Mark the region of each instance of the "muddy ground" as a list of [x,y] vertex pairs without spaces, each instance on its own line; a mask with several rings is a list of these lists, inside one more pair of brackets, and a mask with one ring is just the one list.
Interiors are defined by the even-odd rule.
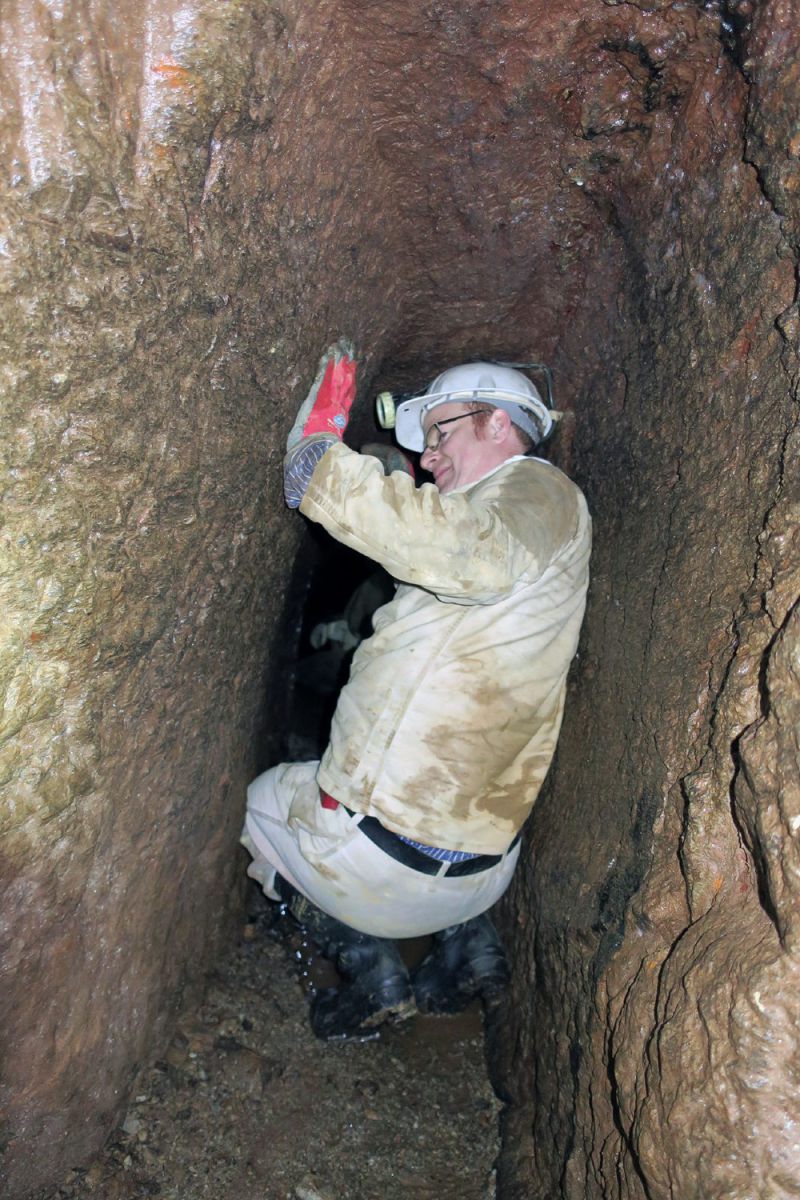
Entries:
[[[247,917],[239,939],[209,979],[203,1006],[184,1016],[166,1056],[138,1076],[126,1118],[93,1163],[73,1169],[58,1188],[40,1194],[35,1200],[131,1200],[156,1196],[168,1200],[315,1200],[484,1200],[495,1195],[494,1174],[500,1105],[489,1083],[485,1061],[481,1011],[475,1007],[456,1017],[419,1017],[370,1041],[326,1045],[313,1037],[306,1017],[311,989],[333,981],[324,962],[313,958],[292,923],[254,889],[248,893]],[[418,957],[425,947],[408,944],[408,958]]]

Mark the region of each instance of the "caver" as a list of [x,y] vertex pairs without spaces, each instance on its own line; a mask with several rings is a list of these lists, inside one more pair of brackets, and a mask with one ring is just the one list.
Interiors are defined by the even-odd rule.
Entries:
[[[577,647],[587,588],[591,527],[585,500],[573,481],[536,453],[552,429],[553,415],[530,378],[514,367],[478,361],[446,370],[421,395],[404,398],[397,408],[395,432],[401,447],[421,454],[420,465],[434,480],[418,485],[408,470],[389,470],[373,454],[358,454],[341,441],[354,388],[354,365],[347,345],[331,350],[290,434],[285,465],[285,500],[342,542],[379,563],[398,583],[394,597],[374,614],[372,635],[359,645],[336,707],[327,748],[319,762],[277,765],[250,785],[243,841],[253,857],[249,872],[273,899],[293,898],[293,909],[336,961],[343,983],[315,998],[312,1027],[323,1038],[353,1035],[414,1011],[455,1012],[478,994],[487,999],[502,989],[508,977],[503,949],[486,913],[507,888],[520,852],[520,833],[551,763],[562,719],[567,671]],[[433,933],[433,948],[410,978],[393,940]]]

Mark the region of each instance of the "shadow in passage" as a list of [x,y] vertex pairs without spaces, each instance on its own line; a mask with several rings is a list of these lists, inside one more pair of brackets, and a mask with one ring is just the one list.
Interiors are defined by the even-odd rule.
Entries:
[[313,526],[309,530],[311,565],[305,568],[305,579],[293,590],[302,600],[302,612],[295,621],[296,652],[294,662],[289,671],[289,698],[284,754],[287,761],[305,761],[321,757],[328,740],[330,726],[340,689],[347,681],[351,661],[358,644],[372,633],[372,619],[375,611],[394,597],[395,584],[389,575],[371,560],[339,544]]

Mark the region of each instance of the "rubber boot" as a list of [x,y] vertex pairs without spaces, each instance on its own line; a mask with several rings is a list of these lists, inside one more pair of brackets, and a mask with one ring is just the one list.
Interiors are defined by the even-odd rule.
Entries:
[[313,1032],[323,1040],[342,1039],[367,1035],[386,1022],[398,1022],[412,1016],[416,1011],[408,972],[394,942],[359,932],[325,913],[282,880],[280,890],[296,920],[305,927],[317,943],[322,953],[334,963],[342,980],[338,987],[321,990],[311,1004],[311,1024]]
[[321,990],[313,1001],[311,1011],[311,1027],[317,1037],[326,1040],[365,1036],[386,1022],[396,1023],[409,1018],[416,1012],[413,994],[407,970],[394,942],[358,932],[336,922],[341,932],[325,946],[325,953],[335,964],[342,979],[340,986]]
[[509,983],[509,972],[502,944],[489,917],[484,914],[467,922],[449,927],[435,934],[433,947],[412,975],[411,980],[418,1010],[423,1013],[452,1014],[464,1010],[476,996],[489,1003],[500,998]]

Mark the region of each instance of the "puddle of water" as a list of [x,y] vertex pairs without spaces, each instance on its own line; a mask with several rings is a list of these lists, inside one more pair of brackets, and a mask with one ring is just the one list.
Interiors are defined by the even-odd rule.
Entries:
[[[411,1020],[396,1026],[388,1025],[370,1034],[367,1040],[372,1040],[379,1036],[385,1039],[396,1053],[415,1067],[428,1070],[435,1059],[438,1069],[446,1069],[461,1056],[460,1044],[483,1036],[481,1001],[477,1000],[463,1012],[449,1016],[434,1016],[418,1014]],[[283,944],[294,963],[299,982],[309,1000],[320,990],[337,986],[341,980],[332,962],[319,954],[313,940],[284,909],[277,914],[270,928],[271,935]],[[397,942],[401,956],[409,970],[413,970],[431,949],[432,937],[426,936]]]
[[480,1001],[476,1001],[461,1013],[450,1016],[435,1016],[418,1014],[414,1019],[401,1026],[387,1027],[384,1037],[391,1043],[396,1053],[409,1063],[421,1070],[429,1070],[435,1061],[436,1070],[448,1070],[450,1063],[455,1064],[463,1055],[459,1048],[462,1043],[483,1037],[482,1011]]
[[416,968],[431,948],[432,942],[432,936],[426,936],[410,939],[405,939],[397,942],[398,949],[405,964],[410,971]]

